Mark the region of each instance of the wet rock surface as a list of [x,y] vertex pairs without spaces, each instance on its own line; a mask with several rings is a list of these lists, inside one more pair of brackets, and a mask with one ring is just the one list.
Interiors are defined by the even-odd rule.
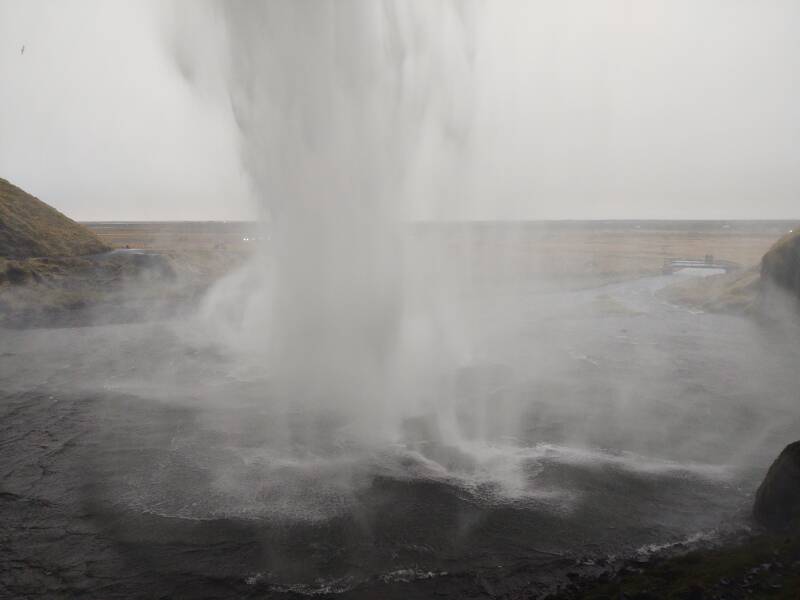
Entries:
[[757,492],[753,512],[754,516],[761,524],[774,529],[797,528],[800,524],[800,441],[791,444],[786,447],[772,465]]
[[[143,470],[152,473],[168,462],[182,430],[203,426],[196,410],[109,392],[101,396],[44,390],[0,393],[0,445],[0,598],[301,598],[311,594],[319,598],[538,598],[555,591],[560,586],[616,570],[605,557],[613,547],[623,547],[622,530],[596,531],[591,546],[580,542],[586,525],[604,521],[582,509],[568,519],[527,505],[486,507],[463,491],[432,481],[411,482],[377,477],[358,497],[359,510],[319,522],[304,523],[224,516],[201,518],[177,518],[163,505],[140,506],[136,498]],[[186,462],[182,472],[167,473],[184,488],[190,481],[206,490],[205,474]],[[624,535],[648,537],[648,528],[632,526]],[[577,557],[568,547],[588,550]],[[210,434],[204,443],[215,444]]]

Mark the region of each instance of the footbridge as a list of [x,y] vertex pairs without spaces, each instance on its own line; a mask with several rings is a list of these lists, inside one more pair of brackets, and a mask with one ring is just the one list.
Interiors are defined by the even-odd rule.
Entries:
[[672,274],[676,271],[687,268],[698,269],[712,269],[723,270],[727,272],[733,271],[741,269],[741,265],[737,263],[727,260],[715,259],[713,255],[707,255],[702,259],[670,258],[664,259],[663,274]]

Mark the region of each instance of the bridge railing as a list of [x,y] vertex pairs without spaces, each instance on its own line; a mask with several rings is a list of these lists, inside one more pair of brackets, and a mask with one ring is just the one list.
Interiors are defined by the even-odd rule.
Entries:
[[694,268],[721,269],[727,272],[737,270],[742,268],[740,264],[732,261],[721,259],[716,259],[711,255],[706,255],[703,259],[681,258],[665,258],[662,271],[666,274],[671,274],[675,271],[685,268]]

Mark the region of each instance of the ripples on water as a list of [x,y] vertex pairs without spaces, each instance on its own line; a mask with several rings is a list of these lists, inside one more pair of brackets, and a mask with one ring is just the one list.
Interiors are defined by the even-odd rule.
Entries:
[[[489,391],[452,399],[444,408],[433,399],[419,404],[422,414],[403,416],[393,434],[382,440],[359,438],[336,410],[296,411],[271,395],[268,375],[230,360],[223,351],[194,334],[190,323],[11,332],[1,368],[8,392],[94,399],[76,404],[92,423],[80,472],[86,501],[114,524],[108,535],[128,539],[146,555],[155,543],[180,544],[182,539],[246,540],[238,571],[253,584],[307,593],[347,589],[366,579],[414,579],[537,556],[650,550],[698,535],[712,535],[717,526],[743,519],[763,467],[800,424],[794,393],[796,355],[743,318],[692,314],[655,300],[653,293],[663,278],[567,294],[512,330],[490,331],[485,338],[486,363],[464,372],[471,388]],[[157,518],[163,524],[151,531],[141,529],[141,518]],[[514,436],[501,416],[507,411],[515,416]],[[479,414],[489,426],[476,428]]]

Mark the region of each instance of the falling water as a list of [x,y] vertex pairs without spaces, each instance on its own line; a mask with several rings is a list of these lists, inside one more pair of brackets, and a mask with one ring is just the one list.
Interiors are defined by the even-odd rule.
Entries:
[[424,195],[424,187],[453,166],[470,138],[469,64],[472,59],[474,6],[461,2],[233,2],[218,7],[229,45],[226,79],[232,110],[241,135],[243,159],[268,223],[270,240],[234,286],[229,278],[211,299],[212,314],[235,313],[233,343],[260,360],[275,393],[297,409],[333,411],[344,417],[361,437],[384,436],[411,404],[433,362],[442,361],[448,339],[439,317],[432,314],[438,292],[432,289],[434,257],[409,251],[407,221],[414,202],[408,197]]

